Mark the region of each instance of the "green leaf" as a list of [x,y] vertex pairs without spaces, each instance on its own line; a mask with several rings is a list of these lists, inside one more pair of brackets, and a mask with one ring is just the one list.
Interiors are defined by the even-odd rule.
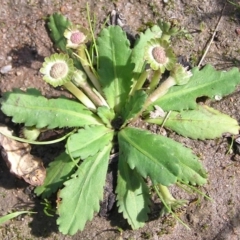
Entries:
[[72,178],[64,183],[65,187],[60,192],[61,203],[58,209],[59,213],[59,217],[57,221],[60,231],[64,234],[68,234],[73,235],[79,230],[83,230],[84,227],[87,221],[92,219],[94,215],[94,212],[98,212],[100,208],[99,202],[103,197],[103,187],[105,183],[106,175],[108,166],[109,156],[111,148],[111,144],[107,145],[109,146],[105,146],[101,152],[95,155],[84,160]]
[[47,127],[50,129],[58,127],[79,127],[87,125],[102,125],[101,121],[90,111],[80,103],[65,98],[51,99],[49,100],[41,95],[40,92],[34,89],[29,89],[25,92],[18,89],[16,89],[12,92],[7,92],[3,94],[1,110],[8,116],[13,117],[12,121],[16,123],[25,123],[25,126],[36,126],[36,128],[42,128]]
[[22,214],[32,213],[36,213],[37,212],[25,211],[16,211],[18,212],[11,213],[4,216],[0,217],[0,225],[3,224],[9,220],[10,220]]
[[136,91],[133,96],[130,96],[130,98],[128,102],[127,102],[125,106],[122,110],[121,113],[122,118],[123,116],[124,123],[125,123],[129,120],[133,118],[136,114],[140,112],[144,104],[146,99],[147,99],[147,95],[144,91],[140,90],[141,91]]
[[176,156],[178,156],[180,171],[178,177],[178,181],[183,182],[186,184],[197,185],[203,185],[207,183],[207,173],[205,169],[203,167],[201,163],[196,156],[192,153],[190,149],[186,148],[179,143],[176,142],[176,145],[175,145],[173,150]]
[[200,71],[197,67],[192,70],[193,75],[187,85],[176,86],[172,87],[167,94],[158,99],[153,105],[159,105],[163,110],[168,111],[173,110],[178,111],[191,109],[195,109],[197,106],[196,99],[199,97],[206,96],[213,99],[217,96],[223,97],[233,92],[236,86],[236,85],[240,83],[240,74],[238,68],[232,68],[229,72],[215,70],[211,65],[207,65]]
[[[202,185],[206,183],[207,174],[205,170],[201,164],[196,156],[192,154],[191,150],[183,146],[179,143],[175,142],[172,146],[171,152],[178,158],[180,170],[178,176],[178,181],[183,182],[187,184],[189,183],[193,185]],[[174,128],[174,131],[178,132],[178,129],[181,129],[184,134],[186,133],[192,136],[201,136],[206,135],[205,131],[202,129],[204,124],[205,130],[209,132],[211,127],[209,123],[210,122],[202,123],[203,119],[201,117],[201,121],[195,118],[195,114],[191,115],[190,112],[192,113],[197,112],[197,117],[203,114],[198,110],[191,110],[189,111],[184,111],[180,113],[176,112],[171,112],[167,120],[163,125],[169,127],[168,122],[169,121],[171,125],[171,128]],[[152,123],[162,125],[164,118],[158,118],[154,119],[148,119],[145,121]],[[207,107],[208,106],[203,107],[199,106],[200,109],[208,112],[208,109],[212,110],[217,112],[217,111]],[[209,117],[208,121],[210,121],[213,116],[207,116]],[[185,124],[185,120],[188,116],[187,122]],[[225,115],[224,116],[231,119],[229,116]],[[188,113],[186,118],[185,113]],[[213,127],[218,127],[218,124]],[[217,124],[216,122],[213,124]]]
[[[135,66],[133,71],[138,76],[142,71],[145,60],[145,56],[144,58],[145,52],[145,47],[148,41],[152,39],[153,38],[160,38],[162,34],[162,31],[159,26],[155,25],[150,29],[148,29],[144,32],[146,33],[141,33],[139,39],[136,40],[135,45],[132,52],[131,62],[134,63]],[[137,80],[137,77],[136,78]]]
[[119,212],[122,212],[124,217],[134,230],[135,229],[142,227],[147,219],[148,219],[148,215],[147,215],[150,211],[149,207],[150,203],[149,196],[149,190],[146,184],[136,170],[131,170],[128,164],[125,159],[120,156],[118,166],[119,171],[118,173],[118,177],[116,190],[117,196],[117,204],[119,208]]
[[[189,137],[193,139],[202,139],[200,140],[208,139],[212,139],[220,137],[225,133],[238,134],[239,130],[239,126],[237,121],[229,116],[218,111],[205,105],[201,106],[199,105],[196,110],[189,110],[178,112],[172,111],[163,126],[170,128],[179,134],[185,137]],[[154,119],[149,119],[145,121],[161,125],[163,121],[163,118],[156,118]]]
[[74,158],[81,157],[79,158],[84,159],[90,156],[94,155],[107,145],[113,138],[113,130],[109,129],[104,126],[93,126],[91,127],[87,127],[84,129],[80,129],[77,133],[73,134],[69,137],[68,142],[66,146],[67,152]]
[[132,71],[134,66],[130,62],[130,57],[131,53],[130,44],[126,36],[126,33],[118,26],[109,26],[111,27],[105,28],[101,31],[100,35],[97,39],[99,58],[99,67],[98,71],[100,78],[99,80],[106,96],[107,101],[110,107],[116,111],[114,112],[119,112],[122,106],[124,106],[130,91],[132,75]]
[[97,113],[99,117],[100,117],[103,122],[104,123],[105,123],[107,127],[111,128],[111,123],[115,116],[114,111],[105,106],[102,106],[97,108]]
[[136,169],[145,179],[148,175],[154,184],[160,183],[161,184],[167,186],[176,182],[179,171],[179,162],[176,156],[171,151],[174,146],[175,141],[159,135],[152,134],[147,131],[129,127],[127,127],[119,132],[118,138],[119,142],[119,153],[121,158],[128,162],[131,169]]
[[67,51],[66,46],[67,41],[63,34],[64,34],[64,32],[70,25],[71,27],[71,22],[65,17],[62,15],[58,13],[55,13],[49,17],[48,27],[50,31],[50,36],[55,45],[61,50],[65,52]]
[[63,184],[71,175],[76,166],[76,165],[71,159],[65,152],[64,152],[59,155],[59,156],[55,158],[53,162],[50,163],[48,168],[47,169],[46,179],[45,180],[43,185],[35,188],[34,193],[38,195],[39,196],[40,194],[42,198],[48,198],[51,194],[55,192],[60,188],[61,188]]

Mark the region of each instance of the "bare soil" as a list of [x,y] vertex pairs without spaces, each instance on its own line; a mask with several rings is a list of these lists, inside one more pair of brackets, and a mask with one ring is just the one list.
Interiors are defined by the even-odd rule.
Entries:
[[[137,33],[139,29],[145,28],[147,23],[155,23],[157,19],[163,18],[183,27],[189,32],[191,39],[183,37],[174,39],[173,43],[176,53],[186,57],[194,67],[199,62],[220,18],[221,18],[216,35],[202,64],[210,63],[220,70],[227,70],[232,67],[240,67],[240,37],[239,33],[240,11],[224,0],[205,0],[201,1],[193,0],[169,0],[167,4],[160,0],[120,0],[116,1],[104,0],[81,1],[71,0],[67,1],[55,0],[1,0],[0,7],[0,91],[4,92],[16,88],[26,89],[32,87],[39,89],[46,97],[54,97],[64,93],[62,91],[54,89],[43,82],[39,70],[44,58],[54,52],[52,44],[45,28],[45,17],[55,12],[60,12],[69,18],[74,22],[87,24],[86,11],[86,5],[88,1],[92,13],[96,14],[99,25],[104,21],[111,10],[118,9],[125,17],[128,25],[133,33]],[[187,229],[171,217],[159,218],[152,215],[150,221],[141,229],[132,231],[115,208],[107,218],[96,215],[93,221],[87,223],[85,230],[73,236],[64,236],[58,232],[55,217],[49,217],[44,214],[42,204],[43,200],[34,196],[32,188],[21,180],[10,174],[4,161],[0,160],[0,215],[4,215],[11,211],[22,210],[32,210],[38,213],[30,216],[25,215],[8,222],[0,227],[0,239],[97,239],[118,239],[209,240],[235,240],[240,239],[240,194],[239,190],[240,174],[240,159],[238,153],[237,145],[228,153],[231,138],[224,137],[216,140],[198,141],[171,135],[178,141],[191,148],[201,159],[209,174],[209,183],[200,190],[211,197],[212,201],[207,200],[196,195],[189,195],[182,191],[171,189],[175,197],[189,199],[189,205],[177,214],[192,230]],[[208,102],[208,104],[240,121],[240,101],[238,88],[233,94],[217,102]],[[51,146],[33,147],[33,153],[42,158],[46,166],[59,152],[63,146],[58,144]],[[20,127],[12,124],[10,120],[0,113],[0,122],[18,129]],[[118,226],[123,229],[122,233],[118,230]]]

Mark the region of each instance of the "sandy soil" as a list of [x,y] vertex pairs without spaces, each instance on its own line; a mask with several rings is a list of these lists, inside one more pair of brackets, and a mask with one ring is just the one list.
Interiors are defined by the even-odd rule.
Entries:
[[[29,0],[1,0],[0,7],[0,87],[1,93],[16,88],[24,89],[31,87],[38,88],[46,97],[53,97],[62,93],[53,89],[42,81],[39,72],[43,59],[54,51],[44,25],[46,16],[57,11],[65,15],[75,22],[86,24],[86,5],[88,1],[92,11],[96,14],[98,21],[102,23],[110,11],[117,8],[125,17],[132,32],[136,32],[148,23],[154,23],[157,19],[162,18],[172,21],[188,30],[192,39],[180,38],[174,39],[174,46],[177,54],[185,56],[193,65],[197,65],[211,36],[220,18],[219,26],[216,35],[202,64],[210,63],[218,69],[227,70],[234,66],[240,67],[240,51],[239,36],[240,9],[237,10],[230,4],[223,0],[204,1],[190,0],[169,0],[167,4],[159,0],[141,0],[137,1],[129,0],[112,1],[108,0],[89,1]],[[235,150],[227,154],[230,139],[224,138],[208,141],[195,141],[174,135],[173,137],[192,149],[200,158],[209,173],[209,183],[200,190],[212,197],[212,202],[202,198],[195,202],[196,196],[172,189],[175,198],[187,198],[191,203],[179,213],[180,218],[192,229],[188,230],[171,218],[157,219],[152,218],[143,228],[136,231],[131,231],[122,217],[115,209],[108,218],[96,216],[92,222],[87,223],[85,230],[72,237],[63,235],[58,232],[55,218],[48,217],[43,212],[42,200],[34,196],[32,189],[25,183],[10,174],[4,161],[0,160],[0,215],[4,215],[11,211],[32,209],[38,213],[34,215],[19,217],[0,227],[0,239],[100,239],[124,239],[203,240],[235,240],[240,239],[240,201],[239,184],[240,178],[239,169],[240,159]],[[240,112],[239,87],[233,94],[217,102],[208,104],[240,121]],[[62,145],[55,145],[50,147],[33,147],[33,153],[41,157],[46,165],[57,155]],[[11,125],[9,119],[0,113],[0,122]],[[124,231],[120,233],[117,227],[121,227]]]

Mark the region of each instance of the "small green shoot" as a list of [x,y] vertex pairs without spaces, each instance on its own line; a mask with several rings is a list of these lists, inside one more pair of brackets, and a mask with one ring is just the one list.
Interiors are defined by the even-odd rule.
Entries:
[[22,214],[34,214],[37,212],[25,211],[16,211],[18,212],[14,212],[1,217],[0,218],[0,225],[1,225],[12,219],[17,217]]
[[56,211],[52,206],[51,202],[49,200],[45,199],[43,199],[44,201],[40,203],[40,204],[44,206],[44,209],[43,210],[46,215],[50,217],[53,217],[56,212]]
[[240,9],[240,4],[234,3],[233,1],[227,0],[228,2],[237,8]]

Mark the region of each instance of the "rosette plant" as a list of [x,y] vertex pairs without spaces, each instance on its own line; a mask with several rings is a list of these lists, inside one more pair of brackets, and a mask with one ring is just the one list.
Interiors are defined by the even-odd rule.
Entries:
[[[61,86],[71,92],[74,98],[68,99],[63,97],[48,99],[41,95],[39,91],[30,88],[26,91],[16,90],[4,93],[1,108],[6,115],[12,117],[13,122],[40,129],[68,128],[69,132],[64,138],[66,142],[66,149],[48,165],[46,180],[43,185],[36,188],[35,193],[45,198],[58,191],[57,222],[62,233],[71,235],[84,228],[87,221],[92,219],[100,209],[100,202],[103,198],[104,189],[109,163],[114,156],[118,166],[117,183],[115,190],[118,209],[134,230],[141,227],[147,222],[150,211],[151,193],[155,191],[163,204],[162,213],[172,212],[187,201],[175,199],[167,188],[174,184],[201,186],[207,182],[207,173],[196,155],[188,148],[168,137],[168,132],[173,131],[185,137],[202,140],[221,137],[223,133],[238,134],[239,128],[238,122],[229,116],[205,105],[199,105],[196,101],[198,97],[206,96],[212,99],[216,96],[225,96],[233,91],[240,82],[240,75],[238,69],[234,68],[228,72],[216,71],[211,65],[207,65],[201,70],[196,67],[190,70],[178,63],[171,45],[171,34],[176,34],[176,29],[161,21],[156,25],[140,34],[132,49],[124,31],[118,26],[104,27],[98,36],[94,37],[92,27],[89,31],[73,24],[60,14],[53,14],[47,19],[51,38],[60,53],[56,53],[46,58],[40,71],[43,75],[43,79],[54,87]],[[166,135],[155,134],[140,126],[154,124],[167,130]]]

